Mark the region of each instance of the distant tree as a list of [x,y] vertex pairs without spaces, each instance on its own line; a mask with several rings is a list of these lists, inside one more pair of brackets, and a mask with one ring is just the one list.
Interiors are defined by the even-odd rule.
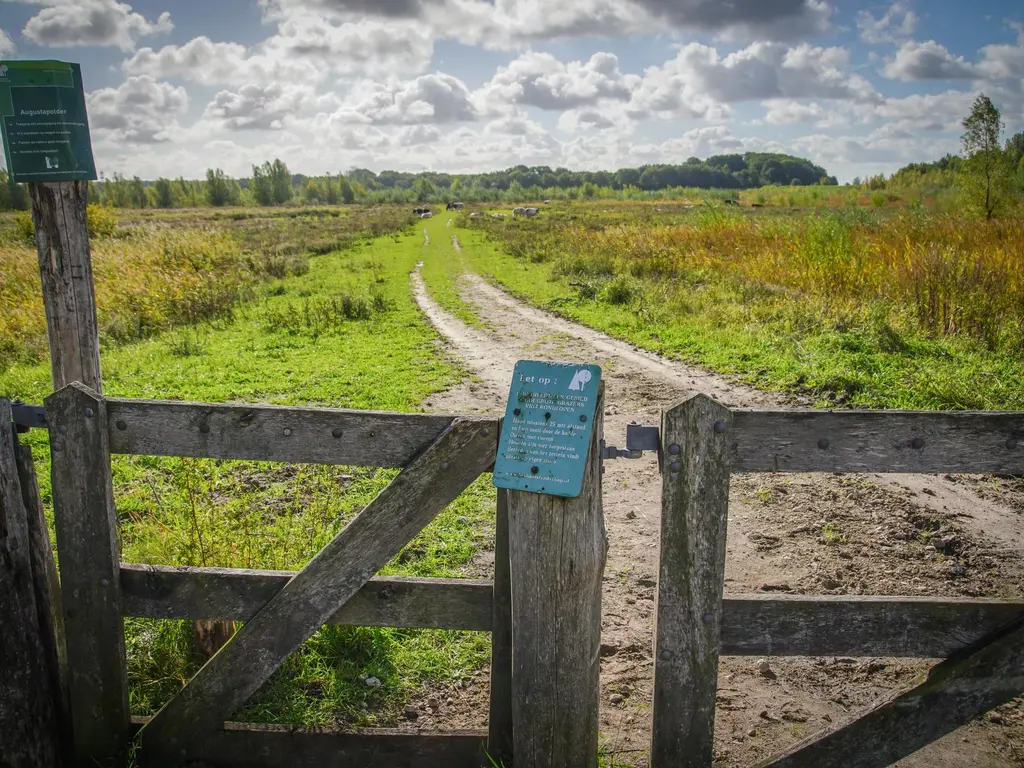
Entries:
[[338,187],[330,175],[328,175],[324,181],[324,199],[327,204],[334,205],[338,204],[339,200],[339,196]]
[[260,166],[253,165],[253,175],[249,186],[254,202],[259,205],[264,206],[269,206],[274,204],[274,196],[271,178],[271,172],[270,163],[267,162]]
[[1024,132],[1019,132],[1007,139],[1005,149],[1008,154],[1013,165],[1017,165],[1024,157]]
[[350,204],[354,202],[356,195],[355,185],[359,182],[350,183],[348,179],[344,176],[339,177],[339,190],[342,201],[346,204]]
[[172,208],[175,204],[175,199],[173,185],[169,179],[161,177],[154,182],[155,206],[161,208]]
[[13,182],[9,177],[6,171],[0,168],[0,210],[27,210],[29,207],[29,200],[26,188],[21,184]]
[[1001,142],[1001,137],[1004,127],[1000,112],[986,95],[982,94],[976,98],[969,115],[962,121],[965,132],[961,138],[965,160],[959,179],[961,193],[967,206],[987,219],[991,219],[1008,203],[1012,188],[1012,167],[1008,161],[1009,157]]
[[143,208],[147,207],[148,198],[145,184],[141,178],[135,175],[130,183],[129,197],[131,206],[137,208]]
[[428,178],[419,178],[413,183],[412,188],[417,202],[427,202],[436,196],[437,192],[435,185]]
[[583,184],[580,189],[580,197],[587,199],[592,199],[596,197],[601,189],[594,183],[589,181]]
[[208,204],[215,207],[221,207],[229,204],[231,196],[230,189],[230,179],[226,176],[222,170],[218,169],[207,169],[206,176],[205,197]]
[[275,204],[283,204],[288,202],[292,199],[294,192],[291,174],[285,164],[279,159],[275,159],[269,168],[273,198]]

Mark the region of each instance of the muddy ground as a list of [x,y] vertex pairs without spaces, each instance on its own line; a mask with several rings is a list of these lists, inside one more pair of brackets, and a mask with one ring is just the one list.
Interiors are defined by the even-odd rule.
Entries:
[[[1017,597],[1024,595],[1020,552],[1024,543],[1024,482],[975,476],[764,474],[734,475],[730,496],[725,593],[846,594]],[[475,379],[427,401],[428,409],[446,412],[502,414],[516,359],[592,361],[602,367],[606,384],[606,441],[623,447],[627,423],[659,424],[660,410],[695,392],[703,392],[732,407],[800,407],[798,399],[762,393],[717,376],[662,358],[522,304],[475,276],[463,276],[460,288],[488,329],[471,328],[441,309],[431,299],[418,273],[411,276],[417,302],[448,343],[443,349],[474,372]],[[616,765],[646,766],[651,721],[652,647],[658,555],[661,481],[654,456],[605,462],[604,499],[609,548],[603,595],[601,744]],[[762,674],[757,658],[722,658],[720,669],[716,733],[716,764],[747,766],[850,714],[928,669],[935,661],[879,658],[780,658],[769,658],[771,675]],[[1018,699],[898,763],[909,768],[1024,766],[1024,703]],[[417,728],[485,728],[487,717],[487,678],[483,673],[467,687],[423,692]],[[478,569],[485,574],[491,564],[482,558]]]

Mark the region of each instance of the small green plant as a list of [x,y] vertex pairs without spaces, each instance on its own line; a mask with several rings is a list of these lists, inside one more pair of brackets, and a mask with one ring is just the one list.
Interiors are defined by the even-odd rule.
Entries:
[[607,283],[601,291],[601,299],[606,302],[615,305],[623,305],[631,303],[637,296],[640,291],[640,287],[633,281],[629,278],[624,276],[619,276]]
[[872,193],[871,198],[870,197],[872,206],[876,208],[880,208],[884,206],[886,201],[886,195],[879,191],[877,191]]
[[829,544],[836,544],[845,542],[845,538],[838,526],[834,523],[830,523],[823,524],[821,531],[822,538]]
[[762,486],[754,492],[756,497],[763,503],[768,503],[771,499],[773,494],[772,489],[766,486]]

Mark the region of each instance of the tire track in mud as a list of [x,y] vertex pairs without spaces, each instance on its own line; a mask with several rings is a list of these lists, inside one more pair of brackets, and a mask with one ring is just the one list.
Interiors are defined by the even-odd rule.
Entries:
[[[953,595],[1024,595],[1017,560],[983,534],[984,518],[1020,519],[1000,504],[978,500],[951,481],[925,476],[735,475],[731,487],[726,572],[726,593],[749,593],[769,589],[804,594]],[[489,330],[469,326],[434,303],[417,269],[411,276],[414,296],[422,311],[477,379],[430,398],[425,405],[442,411],[503,413],[514,364],[519,359],[597,362],[602,367],[606,388],[605,442],[622,446],[628,422],[658,424],[661,410],[699,390],[732,407],[794,407],[796,398],[764,393],[654,354],[524,304],[473,274],[462,277],[461,295]],[[658,567],[661,481],[655,458],[647,453],[642,459],[606,461],[603,494],[609,549],[603,592],[601,732],[620,763],[644,766],[649,738],[653,664],[651,652]],[[743,765],[758,760],[864,705],[930,667],[928,661],[892,659],[835,660],[792,658],[771,658],[775,679],[763,677],[754,658],[721,659],[716,739],[717,757]],[[1006,706],[1014,727],[972,724],[897,764],[917,768],[1017,765],[1024,756],[1024,710],[1016,703]],[[921,526],[935,523],[962,548],[955,564],[946,563],[921,537]],[[840,531],[841,542],[823,540],[820,533],[827,524]],[[461,250],[457,236],[452,236],[453,249]],[[967,568],[956,576],[950,567]],[[987,505],[981,521],[974,516]]]

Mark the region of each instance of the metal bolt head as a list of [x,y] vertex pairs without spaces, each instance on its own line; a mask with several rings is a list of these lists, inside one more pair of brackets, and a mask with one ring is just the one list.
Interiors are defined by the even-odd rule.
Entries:
[[489,436],[490,432],[491,431],[487,428],[484,428],[482,431],[482,435],[485,436]]
[[63,435],[67,433],[67,426],[62,424],[58,426],[58,432]]
[[677,460],[678,461],[673,461],[671,464],[671,469],[674,471],[679,471],[681,468],[681,462]]
[[282,433],[286,436],[290,436],[292,433],[292,429],[290,428],[285,428]]
[[923,448],[925,444],[924,439],[919,437],[913,439],[911,443],[913,448],[919,450]]
[[706,624],[711,624],[714,620],[714,615],[710,613],[703,615],[703,622]]
[[1013,450],[1013,449],[1017,448],[1018,444],[1018,440],[1015,438],[1011,438],[1006,441],[1005,445],[1007,449]]
[[671,660],[672,656],[672,652],[667,649],[663,649],[659,656],[661,660],[666,661]]
[[332,431],[332,436],[337,439],[337,438],[341,438],[343,434],[343,430],[340,428],[334,428]]
[[587,421],[587,417],[585,414],[581,414],[579,418],[579,419],[581,422],[585,422]]
[[84,408],[84,413],[87,418],[90,418],[94,416],[94,412],[93,408],[89,407]]
[[549,412],[548,412],[544,414],[544,418],[548,421],[551,417],[553,415]]
[[125,421],[123,420],[117,420],[116,425],[117,429],[123,431],[127,429],[127,425]]
[[449,468],[450,464],[448,461],[442,461],[440,465],[441,470],[446,470]]
[[681,447],[677,444],[672,443],[668,448],[669,454],[673,455],[677,455],[681,453]]
[[824,450],[828,449],[830,445],[830,441],[825,438],[821,438],[817,444],[819,449]]
[[522,412],[521,409],[517,408],[513,411],[514,416],[520,416]]
[[535,475],[539,473],[539,467],[535,466],[531,467],[531,474]]
[[719,420],[714,423],[714,431],[717,433],[724,433],[727,427],[726,422]]
[[52,445],[53,451],[58,452],[59,452],[63,451],[64,447],[62,443],[60,442],[54,442]]
[[101,579],[99,583],[100,583],[101,586],[105,587],[109,586],[110,582],[108,579]]
[[199,431],[202,433],[208,433],[210,432],[210,428],[209,424],[204,422],[199,427]]

